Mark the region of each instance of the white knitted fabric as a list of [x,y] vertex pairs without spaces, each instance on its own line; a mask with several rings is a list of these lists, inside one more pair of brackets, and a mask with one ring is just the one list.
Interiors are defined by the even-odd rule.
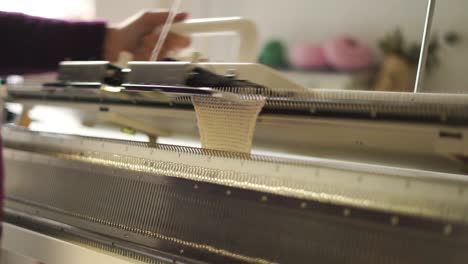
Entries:
[[260,112],[265,103],[265,98],[261,96],[249,95],[239,95],[239,100],[231,100],[223,98],[202,96],[196,96],[191,98],[196,112],[199,131],[203,148],[217,150],[250,153],[254,133],[257,119]]

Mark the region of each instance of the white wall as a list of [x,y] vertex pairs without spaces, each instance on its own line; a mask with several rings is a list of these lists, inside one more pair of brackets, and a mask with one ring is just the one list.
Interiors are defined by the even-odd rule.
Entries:
[[[412,41],[418,41],[421,37],[427,1],[423,0],[291,0],[287,1],[269,0],[185,0],[182,8],[191,12],[193,17],[239,16],[243,16],[253,19],[257,22],[262,42],[272,38],[280,38],[289,44],[299,41],[315,41],[319,42],[340,33],[349,33],[366,41],[373,44],[386,33],[398,27],[402,28],[408,39]],[[436,13],[433,30],[437,32],[456,31],[462,36],[463,40],[457,47],[445,49],[441,52],[442,66],[427,76],[426,91],[433,91],[468,92],[468,68],[466,63],[468,56],[468,0],[438,0],[436,8]],[[98,17],[116,21],[144,7],[166,6],[171,2],[167,0],[134,0],[130,2],[123,0],[97,0],[98,4],[96,10]],[[233,48],[226,44],[211,51],[217,56],[227,55],[234,59],[232,54]]]
[[143,9],[155,7],[160,5],[159,0],[129,0],[131,1],[123,0],[95,0],[96,4],[96,14],[97,18],[106,20],[112,23],[116,23],[121,21],[131,15]]

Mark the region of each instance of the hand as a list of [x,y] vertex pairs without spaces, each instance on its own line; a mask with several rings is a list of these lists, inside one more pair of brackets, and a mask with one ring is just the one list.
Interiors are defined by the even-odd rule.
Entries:
[[[155,32],[156,28],[163,26],[166,21],[169,14],[168,12],[158,11],[154,12],[148,11],[133,16],[117,26],[111,26],[107,28],[104,45],[104,58],[109,61],[116,62],[121,51],[125,51],[130,52],[133,56],[133,60],[143,61],[150,59],[153,50],[159,38],[159,34]],[[179,35],[173,33],[169,33],[161,50],[158,59],[165,58],[169,52],[186,47],[190,45],[190,40],[188,37]],[[175,16],[174,22],[180,22],[186,19],[188,15],[187,13],[180,13]]]

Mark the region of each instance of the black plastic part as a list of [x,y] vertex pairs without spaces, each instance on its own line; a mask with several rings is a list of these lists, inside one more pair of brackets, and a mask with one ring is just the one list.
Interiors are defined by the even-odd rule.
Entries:
[[239,87],[260,88],[265,88],[264,86],[245,80],[239,80],[233,77],[222,76],[198,67],[197,67],[192,70],[186,81],[186,85],[193,87],[211,87],[215,88],[232,87]]

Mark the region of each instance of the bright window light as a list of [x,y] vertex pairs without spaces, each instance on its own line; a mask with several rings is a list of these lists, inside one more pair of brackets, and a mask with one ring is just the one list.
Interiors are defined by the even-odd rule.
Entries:
[[0,11],[18,12],[41,17],[65,19],[91,19],[95,17],[95,0],[20,0],[0,0]]

